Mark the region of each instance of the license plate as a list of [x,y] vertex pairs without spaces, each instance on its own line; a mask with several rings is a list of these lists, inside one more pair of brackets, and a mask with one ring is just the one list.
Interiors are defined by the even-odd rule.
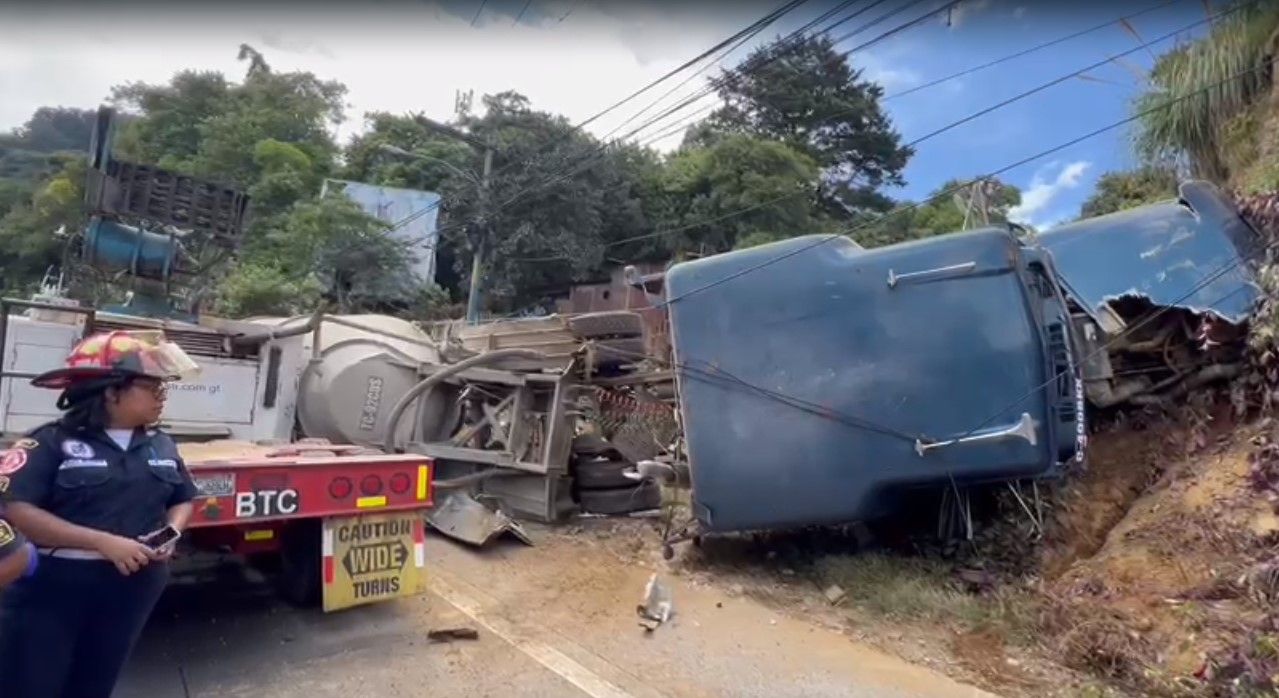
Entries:
[[233,473],[194,476],[193,481],[200,495],[206,497],[222,497],[235,495],[235,478]]

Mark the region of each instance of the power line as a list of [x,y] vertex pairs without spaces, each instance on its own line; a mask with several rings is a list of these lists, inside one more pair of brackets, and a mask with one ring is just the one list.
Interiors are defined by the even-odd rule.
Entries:
[[[954,73],[884,96],[881,101],[890,101],[934,87],[1046,49],[1112,26],[1117,22],[1129,21],[1174,4],[1180,0],[1164,0],[1148,8],[1065,35]],[[719,104],[711,104],[699,109],[678,123],[663,129],[660,133],[646,137],[641,144],[646,145],[661,140],[682,130],[698,120],[700,116],[719,107]],[[852,18],[855,14],[840,21],[845,21]]]
[[[831,42],[834,44],[838,44],[908,9],[924,1],[925,0],[910,0],[903,5],[878,17],[862,27],[842,35]],[[963,0],[958,0],[954,2],[948,2],[942,6],[929,12],[926,16],[930,16],[941,11],[947,10],[956,5]]]
[[[1162,103],[1043,151],[963,183],[948,188],[922,202],[904,204],[885,214],[885,217],[916,208],[954,193],[975,183],[995,177],[1008,171],[1063,150],[1084,141],[1133,122],[1157,112],[1201,95],[1230,81],[1274,64],[1276,58],[1264,64],[1247,69],[1209,85]],[[862,224],[822,238],[812,243],[704,285],[663,301],[659,305],[668,306],[678,301],[812,249],[861,229],[867,228],[872,224]]]
[[[712,85],[687,98],[616,139],[611,143],[602,143],[578,163],[536,185],[526,188],[499,205],[498,210],[504,208],[528,193],[575,175],[585,169],[570,170],[584,163],[588,168],[603,155],[611,145],[627,140],[651,125],[679,111],[715,90]],[[741,69],[744,73],[756,70],[784,56],[787,49],[783,47],[757,65],[749,65]],[[860,50],[900,31],[907,27],[897,27],[864,43],[855,50]],[[924,17],[930,16],[957,4],[962,0],[952,0],[941,7],[930,11]],[[922,18],[918,18],[906,24],[912,26],[918,23]],[[912,0],[906,7],[915,4],[920,0]],[[859,12],[863,12],[875,6],[877,2]],[[859,33],[855,31],[844,37]],[[847,57],[852,52],[847,52],[843,55]]]
[[622,99],[576,125],[575,129],[580,129],[651,89],[662,82],[687,69],[734,42],[744,34],[759,26],[766,26],[779,17],[802,4],[808,0],[791,0],[763,17],[744,29],[721,41],[710,48]]
[[[574,132],[580,130],[588,124],[622,105],[645,92],[670,78],[704,59],[718,51],[724,46],[735,41],[739,37],[746,35],[752,36],[761,31],[783,15],[793,9],[807,2],[809,0],[789,0],[787,4],[782,5],[768,14],[752,23],[748,26],[740,31],[711,47],[711,49],[705,51],[691,59],[687,60],[684,64],[649,83],[644,87],[637,89],[637,91],[619,101],[578,124],[573,128]],[[440,201],[422,208],[422,210],[415,212],[401,220],[395,222],[390,228],[394,230],[399,229],[429,212],[435,208],[440,207],[443,197]],[[476,11],[475,19],[472,19],[472,28],[480,17],[487,0],[482,0],[480,6]],[[577,9],[577,5],[574,5],[572,9],[560,19],[560,23]],[[521,18],[529,3],[530,5],[532,0],[527,0],[521,12]],[[509,205],[509,203],[502,203],[497,207],[495,212]],[[523,164],[530,164],[537,156],[531,158],[523,162]],[[500,167],[498,175],[504,170],[508,169],[509,165]],[[581,4],[581,0],[578,0],[578,4]],[[518,22],[518,17],[514,22]]]
[[1057,38],[992,60],[904,90],[888,95],[882,98],[886,101],[906,96],[990,68],[1008,61],[1014,60],[1109,27],[1118,22],[1128,21],[1174,4],[1179,0],[1164,0],[1143,10],[1078,31]]
[[512,26],[516,26],[523,17],[529,8],[532,3],[532,0],[526,0],[513,21]]
[[[909,142],[906,147],[914,147],[930,139],[1059,84],[1120,57],[1142,50],[1206,23],[1212,22],[1262,0],[1247,0],[1211,16],[1194,22],[1179,29],[1125,51],[1039,85],[947,124]],[[714,218],[618,241],[609,245],[618,245],[663,236],[709,223],[717,222],[807,193],[802,191],[784,194],[736,211],[720,215]],[[834,118],[848,114],[854,110],[843,110],[822,118],[818,123],[827,122]],[[963,184],[967,187],[985,177]],[[955,188],[943,193],[948,195],[959,189]],[[549,261],[545,257],[534,261]],[[899,208],[884,215],[896,213]],[[912,208],[922,204],[911,204]]]
[[471,28],[475,27],[481,15],[486,4],[487,0],[481,0],[480,4],[475,15],[472,20],[470,24]]

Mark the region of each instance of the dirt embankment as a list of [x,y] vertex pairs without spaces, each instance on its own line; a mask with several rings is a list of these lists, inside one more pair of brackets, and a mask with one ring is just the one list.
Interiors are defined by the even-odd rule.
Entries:
[[1270,500],[1256,489],[1253,473],[1254,453],[1277,431],[1271,421],[1237,424],[1224,409],[1194,420],[1139,430],[1121,429],[1100,436],[1090,460],[1090,471],[1072,485],[1044,554],[1047,626],[1058,634],[1065,662],[1152,692],[1195,695],[1214,693],[1239,667],[1240,652],[1250,656],[1271,607],[1261,577],[1279,554],[1279,519]]

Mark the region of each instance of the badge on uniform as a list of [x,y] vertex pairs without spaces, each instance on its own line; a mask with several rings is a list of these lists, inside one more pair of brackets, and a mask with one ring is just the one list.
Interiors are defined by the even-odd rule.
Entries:
[[95,454],[93,448],[83,441],[69,439],[62,442],[62,451],[69,457],[75,459],[91,459]]
[[12,447],[15,449],[33,450],[39,446],[39,443],[36,439],[25,437],[15,441]]
[[27,461],[27,451],[20,449],[12,449],[7,451],[0,451],[0,474],[5,476],[13,474],[24,467]]
[[10,484],[10,480],[8,476],[0,476],[0,495],[4,494],[8,491]]
[[16,540],[16,535],[14,529],[6,522],[0,519],[0,549],[11,544]]

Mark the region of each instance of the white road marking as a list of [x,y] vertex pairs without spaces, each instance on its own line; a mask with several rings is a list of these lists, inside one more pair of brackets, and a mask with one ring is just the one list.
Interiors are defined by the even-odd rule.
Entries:
[[553,647],[527,637],[513,625],[501,618],[486,613],[479,602],[456,586],[443,579],[438,571],[429,577],[429,589],[463,613],[549,670],[563,678],[593,698],[634,698],[631,694],[618,687]]

